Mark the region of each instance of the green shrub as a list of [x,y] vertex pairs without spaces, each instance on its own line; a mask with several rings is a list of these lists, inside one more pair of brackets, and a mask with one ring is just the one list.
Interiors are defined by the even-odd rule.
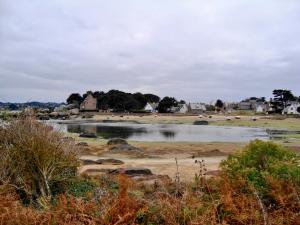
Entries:
[[222,171],[231,179],[235,179],[238,177],[244,177],[251,183],[260,191],[268,191],[267,177],[270,177],[287,180],[297,186],[300,186],[300,168],[299,163],[300,158],[297,154],[287,150],[280,146],[274,143],[257,140],[251,142],[243,151],[229,156],[227,160],[223,161],[221,164]]
[[87,179],[83,179],[77,178],[79,179],[74,179],[70,181],[66,192],[69,194],[74,196],[75,197],[83,197],[83,198],[87,197],[88,193],[90,193],[94,191],[97,186],[97,185],[94,181]]

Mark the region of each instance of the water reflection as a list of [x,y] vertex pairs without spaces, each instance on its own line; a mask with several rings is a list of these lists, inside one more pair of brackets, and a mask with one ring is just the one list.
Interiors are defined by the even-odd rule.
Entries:
[[95,133],[97,136],[102,137],[106,139],[113,138],[117,138],[129,139],[131,136],[140,134],[147,133],[147,130],[145,128],[135,127],[124,126],[120,126],[92,125],[69,124],[68,126],[67,124],[67,131],[71,133]]
[[176,132],[171,130],[161,130],[160,132],[165,138],[170,139],[174,139],[176,135]]
[[82,133],[86,132],[90,133],[94,133],[98,136],[106,139],[120,137],[128,140],[141,141],[162,141],[207,142],[247,142],[257,138],[266,140],[270,137],[266,130],[257,128],[237,127],[204,126],[188,125],[179,124],[181,125],[169,124],[165,125],[159,124],[142,124],[120,122],[116,123],[83,123],[61,124],[56,124],[59,129],[73,133]]

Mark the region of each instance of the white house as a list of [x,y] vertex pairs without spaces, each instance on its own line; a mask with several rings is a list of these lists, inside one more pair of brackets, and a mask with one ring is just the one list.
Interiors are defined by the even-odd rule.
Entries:
[[189,110],[188,105],[186,104],[178,104],[178,106],[176,107],[172,107],[170,111],[173,113],[179,113],[184,114],[188,112]]
[[144,108],[145,111],[147,112],[151,112],[152,113],[157,112],[158,104],[159,103],[147,103],[145,107]]
[[206,107],[204,103],[189,103],[189,110],[192,114],[193,113],[197,114],[202,113],[206,111]]
[[188,105],[186,104],[181,104],[179,105],[179,109],[178,113],[182,113],[183,114],[188,113],[189,109],[188,110]]
[[258,113],[266,113],[267,112],[269,108],[267,104],[256,104],[255,107],[255,112]]
[[283,109],[282,114],[291,114],[300,115],[300,103],[294,103],[292,104],[291,104],[284,108],[284,111]]

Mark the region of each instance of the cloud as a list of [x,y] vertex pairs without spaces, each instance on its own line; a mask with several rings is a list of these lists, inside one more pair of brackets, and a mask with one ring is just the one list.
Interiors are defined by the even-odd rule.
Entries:
[[225,2],[220,0],[210,1],[188,0],[145,1],[131,0],[126,1],[116,0],[109,1],[87,0],[58,0],[48,1],[2,0],[0,6],[0,101],[27,101],[28,99],[44,101],[63,101],[72,92],[84,92],[88,90],[98,90],[121,89],[127,91],[153,92],[161,96],[169,95],[189,101],[208,101],[218,98],[229,100],[237,100],[251,96],[264,96],[269,97],[273,89],[278,88],[292,89],[299,96],[300,69],[298,65],[300,60],[300,43],[298,39],[300,35],[300,2],[296,0],[278,1],[229,0]]

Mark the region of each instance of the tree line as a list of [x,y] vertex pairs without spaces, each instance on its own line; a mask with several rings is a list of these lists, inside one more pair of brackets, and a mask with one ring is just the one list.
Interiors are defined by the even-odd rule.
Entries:
[[82,95],[78,93],[72,93],[67,99],[67,104],[75,104],[79,106],[88,95],[91,95],[97,99],[97,108],[100,110],[111,110],[115,112],[142,112],[147,103],[158,103],[158,111],[162,113],[169,112],[171,108],[177,106],[181,102],[185,102],[181,100],[179,103],[174,97],[169,97],[167,96],[162,99],[158,96],[154,94],[149,93],[143,94],[139,92],[133,93],[129,93],[117,90],[111,90],[107,92],[99,91],[94,91],[96,92],[88,91]]

